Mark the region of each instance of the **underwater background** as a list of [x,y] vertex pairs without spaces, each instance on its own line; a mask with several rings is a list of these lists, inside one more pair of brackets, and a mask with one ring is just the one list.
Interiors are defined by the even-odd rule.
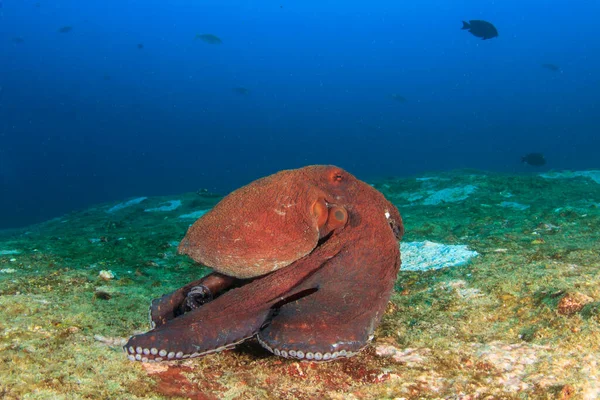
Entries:
[[[409,176],[427,171],[471,168],[510,173],[541,172],[553,169],[586,169],[598,167],[600,112],[600,36],[596,34],[600,3],[592,0],[560,1],[385,1],[371,2],[299,1],[88,1],[0,0],[0,229],[23,226],[95,204],[134,196],[164,195],[205,189],[224,194],[257,178],[280,170],[318,163],[339,165],[363,179],[386,176]],[[462,29],[462,20],[489,20],[498,30],[499,36],[485,41]],[[543,153],[548,163],[537,167],[520,162],[530,152]]]
[[[0,0],[0,396],[3,400],[72,399],[208,400],[225,399],[600,399],[600,111],[600,37],[597,29],[600,1],[415,1],[411,2],[255,1],[102,1]],[[236,347],[197,358],[151,363],[130,361],[123,350],[130,337],[149,331],[148,303],[209,274],[212,270],[177,251],[187,230],[200,217],[208,221],[225,194],[260,177],[282,170],[316,164],[336,164],[371,185],[399,210],[406,231],[399,246],[402,264],[381,321],[368,345],[355,356],[323,363],[284,358],[250,338]],[[346,242],[355,253],[354,262],[373,271],[374,258],[359,258],[366,241]],[[379,293],[374,285],[361,282],[359,289]],[[253,214],[248,204],[236,217]],[[235,312],[222,319],[238,323]]]

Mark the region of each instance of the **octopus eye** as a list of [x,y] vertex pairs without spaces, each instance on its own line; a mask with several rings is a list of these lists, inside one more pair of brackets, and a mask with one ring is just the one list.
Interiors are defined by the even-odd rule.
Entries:
[[333,230],[344,226],[348,219],[348,214],[345,208],[337,206],[333,206],[330,210],[328,219],[327,224],[328,229]]

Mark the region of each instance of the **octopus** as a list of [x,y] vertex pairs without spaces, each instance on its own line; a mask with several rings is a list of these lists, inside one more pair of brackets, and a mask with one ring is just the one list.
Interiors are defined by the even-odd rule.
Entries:
[[150,311],[151,331],[131,337],[123,348],[131,361],[153,362],[187,359],[230,349],[251,338],[256,338],[262,347],[278,356],[300,360],[327,361],[352,356],[367,346],[381,320],[393,290],[401,262],[399,243],[405,230],[398,209],[373,187],[338,167],[315,165],[293,170],[285,170],[257,180],[229,194],[190,227],[178,248],[179,253],[187,255],[197,262],[212,268],[213,272],[151,302]]

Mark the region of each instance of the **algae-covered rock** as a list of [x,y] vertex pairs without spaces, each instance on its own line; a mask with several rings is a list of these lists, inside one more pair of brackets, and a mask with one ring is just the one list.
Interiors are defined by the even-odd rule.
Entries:
[[[396,282],[396,289],[371,344],[353,358],[320,364],[292,361],[272,356],[251,340],[234,350],[180,362],[140,365],[129,362],[120,347],[132,334],[149,329],[147,312],[150,301],[206,274],[209,270],[177,254],[176,248],[191,222],[216,205],[219,197],[204,192],[178,195],[181,205],[173,211],[143,212],[147,209],[168,206],[174,197],[146,197],[94,207],[19,230],[0,233],[0,392],[5,399],[166,399],[170,398],[293,399],[556,398],[597,398],[600,392],[600,327],[600,185],[596,185],[594,171],[521,176],[454,171],[432,176],[382,179],[373,183],[402,213],[407,234],[401,246],[403,264]],[[112,271],[113,279],[101,280],[100,270]]]

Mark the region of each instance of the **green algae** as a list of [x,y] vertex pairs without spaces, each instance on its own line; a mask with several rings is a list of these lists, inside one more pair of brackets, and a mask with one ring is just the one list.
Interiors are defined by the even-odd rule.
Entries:
[[[588,377],[599,374],[600,344],[600,186],[586,178],[547,179],[537,176],[512,176],[466,170],[408,179],[388,178],[373,184],[397,205],[404,218],[407,241],[432,241],[448,244],[464,244],[481,254],[467,265],[424,272],[400,271],[396,289],[373,343],[355,358],[328,363],[301,363],[272,356],[251,341],[231,351],[177,363],[146,365],[128,362],[120,347],[133,332],[148,330],[147,308],[151,300],[209,272],[176,253],[176,245],[193,220],[178,218],[183,214],[212,207],[220,198],[206,193],[176,196],[184,204],[173,212],[144,212],[174,198],[152,198],[113,213],[107,212],[114,204],[92,208],[20,230],[0,233],[0,250],[18,250],[17,254],[0,254],[0,360],[0,396],[9,399],[115,398],[132,399],[190,398],[427,398],[471,396],[475,398],[560,398],[593,396],[600,388]],[[470,185],[477,187],[466,199],[427,206],[424,200],[435,191]],[[574,293],[589,297],[592,301],[568,316],[559,312],[561,299]],[[524,209],[500,206],[505,201],[530,206]],[[104,281],[99,273],[110,270],[115,278]]]

